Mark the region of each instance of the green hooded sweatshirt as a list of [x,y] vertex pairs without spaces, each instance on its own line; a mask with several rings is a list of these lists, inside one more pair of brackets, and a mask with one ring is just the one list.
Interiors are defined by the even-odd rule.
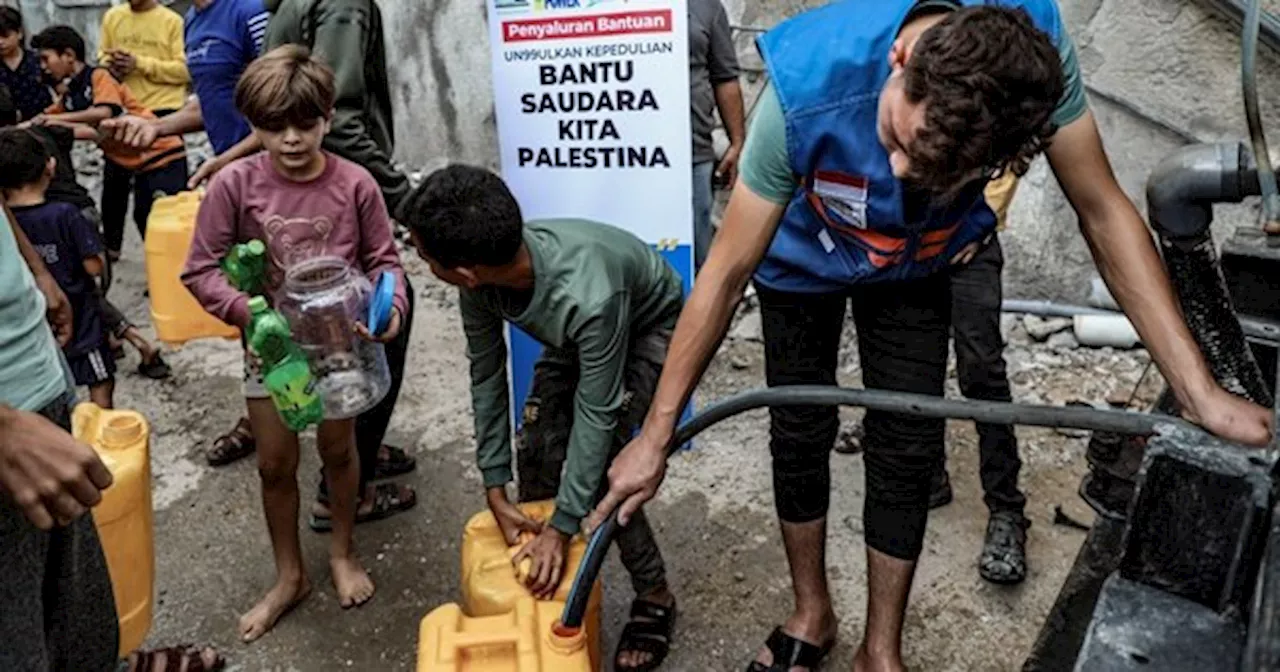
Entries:
[[335,72],[336,100],[332,129],[325,139],[323,148],[366,168],[378,182],[391,215],[398,218],[400,204],[410,191],[407,178],[395,168],[391,160],[394,146],[393,116],[389,88],[381,11],[374,0],[265,0],[266,9],[272,13],[266,36],[266,51],[290,43],[308,46],[317,57],[331,66]]

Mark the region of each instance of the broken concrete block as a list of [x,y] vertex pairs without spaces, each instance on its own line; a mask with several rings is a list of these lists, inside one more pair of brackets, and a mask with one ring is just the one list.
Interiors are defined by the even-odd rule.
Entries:
[[1058,317],[1044,318],[1033,315],[1025,315],[1022,320],[1023,326],[1030,337],[1037,341],[1044,341],[1052,335],[1070,328],[1072,324],[1072,319]]
[[1226,618],[1202,605],[1112,574],[1103,585],[1074,669],[1078,672],[1112,672],[1129,671],[1194,672],[1238,669],[1245,638],[1244,628],[1237,620]]
[[1270,465],[1263,452],[1242,449],[1199,432],[1177,430],[1151,439],[1137,477],[1120,570],[1121,576],[1198,603],[1223,614],[1248,612],[1259,558],[1265,539],[1271,488]]
[[1052,334],[1047,341],[1047,345],[1055,351],[1060,351],[1076,349],[1080,346],[1075,336],[1071,331],[1066,330]]

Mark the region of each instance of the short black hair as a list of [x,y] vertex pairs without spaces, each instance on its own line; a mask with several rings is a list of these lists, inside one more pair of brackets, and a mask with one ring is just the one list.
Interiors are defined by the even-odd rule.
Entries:
[[81,62],[85,61],[86,48],[84,38],[73,28],[66,25],[56,25],[47,28],[31,38],[31,47],[36,50],[52,50],[60,54],[68,50],[73,52],[77,60]]
[[14,126],[20,121],[19,116],[19,111],[16,105],[9,89],[0,83],[0,128]]
[[0,132],[0,189],[16,189],[37,182],[42,178],[50,155],[48,147],[35,134],[34,130],[9,128]]
[[23,23],[21,13],[15,8],[6,5],[0,7],[0,35],[23,31]]
[[401,220],[413,233],[422,253],[444,267],[450,269],[466,266],[501,266],[514,261],[523,241],[523,218],[517,201],[499,176],[485,169],[466,165],[454,164],[433,172],[401,205]]

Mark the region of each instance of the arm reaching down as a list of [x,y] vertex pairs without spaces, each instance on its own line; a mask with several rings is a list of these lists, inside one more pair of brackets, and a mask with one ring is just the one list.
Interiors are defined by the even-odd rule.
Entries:
[[1216,383],[1181,313],[1161,259],[1143,220],[1116,181],[1091,112],[1084,115],[1057,131],[1046,155],[1064,192],[1079,216],[1081,229],[1107,286],[1132,323],[1190,419],[1224,438],[1252,445],[1263,445],[1271,439],[1271,411],[1225,391]]
[[112,484],[112,475],[92,448],[74,439],[71,435],[40,415],[0,405],[0,493],[11,499],[34,526],[45,530],[74,520],[101,501],[101,492]]

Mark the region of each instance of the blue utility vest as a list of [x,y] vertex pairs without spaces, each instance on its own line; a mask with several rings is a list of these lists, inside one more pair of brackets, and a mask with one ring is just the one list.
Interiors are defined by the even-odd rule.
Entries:
[[[916,279],[947,268],[951,258],[967,245],[987,237],[996,227],[996,217],[981,196],[985,181],[977,181],[946,206],[916,208],[917,220],[905,221],[902,183],[893,176],[888,154],[877,136],[878,97],[891,73],[887,54],[915,0],[839,0],[789,19],[756,40],[785,116],[787,149],[791,169],[800,184],[785,211],[768,252],[756,272],[755,280],[770,289],[798,292],[829,292],[867,283]],[[1036,25],[1058,43],[1064,29],[1054,0],[962,0],[963,5],[992,4],[1025,8]]]

